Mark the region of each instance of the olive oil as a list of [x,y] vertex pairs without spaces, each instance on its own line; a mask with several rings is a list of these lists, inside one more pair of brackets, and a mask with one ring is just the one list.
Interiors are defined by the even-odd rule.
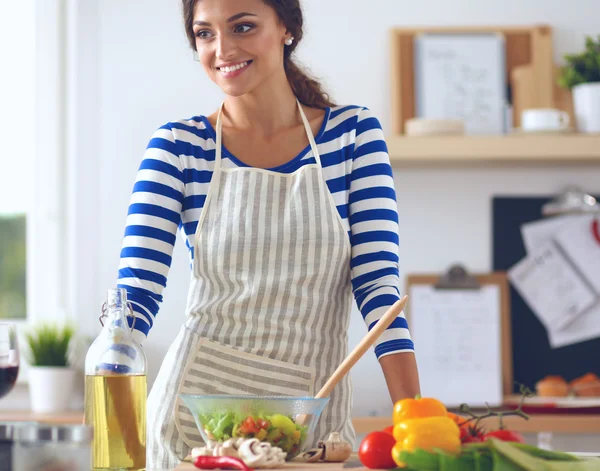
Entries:
[[117,469],[122,470],[141,470],[145,468],[146,462],[146,404],[147,390],[146,375],[86,375],[85,384],[85,423],[94,427],[94,437],[92,445],[92,464],[94,469],[105,470]]

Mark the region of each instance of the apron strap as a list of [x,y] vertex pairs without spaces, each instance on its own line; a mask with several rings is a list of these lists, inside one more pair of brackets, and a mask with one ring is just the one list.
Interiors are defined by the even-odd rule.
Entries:
[[303,122],[308,139],[315,159],[318,165],[322,167],[320,156],[317,147],[310,124],[307,119],[299,101],[296,99],[298,106],[299,112]]
[[[224,105],[224,101],[220,107],[217,118],[216,131],[216,150],[214,171],[217,176],[220,171],[222,155],[222,114]],[[321,160],[313,134],[312,129],[298,99],[296,99],[298,108],[312,151],[314,157],[318,165],[321,166]]]
[[217,118],[216,129],[216,144],[215,163],[214,172],[217,173],[220,171],[222,154],[222,116],[223,112],[224,102],[222,102],[220,106]]
[[201,229],[211,200],[214,194],[218,193],[220,184],[220,175],[222,152],[222,114],[224,102],[220,106],[217,117],[216,130],[216,138],[215,161],[214,167],[204,205],[201,212],[194,238],[194,257],[196,258],[199,253],[198,248],[202,233]]

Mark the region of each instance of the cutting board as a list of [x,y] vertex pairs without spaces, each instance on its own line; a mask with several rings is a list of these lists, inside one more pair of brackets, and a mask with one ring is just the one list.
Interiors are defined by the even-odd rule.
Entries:
[[[285,465],[284,467],[275,469],[272,471],[277,471],[281,470],[290,471],[341,471],[346,468],[349,471],[369,471],[368,469],[357,462],[358,458],[355,454],[346,462],[353,465],[356,463],[357,467],[345,468],[343,467],[345,463],[309,463],[299,460],[293,460]],[[188,470],[186,471],[197,470],[191,463],[182,463],[175,471],[181,471]]]

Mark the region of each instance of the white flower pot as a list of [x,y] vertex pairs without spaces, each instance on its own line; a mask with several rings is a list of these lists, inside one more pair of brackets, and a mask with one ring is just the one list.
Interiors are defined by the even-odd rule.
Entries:
[[574,110],[577,126],[577,130],[582,133],[600,133],[600,82],[595,82],[576,85],[572,90]]
[[76,371],[68,367],[37,367],[29,366],[29,388],[32,412],[37,413],[45,413],[60,412],[68,410],[73,398],[73,390]]

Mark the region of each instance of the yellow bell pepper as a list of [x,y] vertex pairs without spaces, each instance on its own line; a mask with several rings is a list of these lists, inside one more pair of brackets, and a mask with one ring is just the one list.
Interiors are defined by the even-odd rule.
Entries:
[[395,425],[407,419],[419,418],[437,416],[447,416],[447,409],[443,403],[436,399],[427,397],[423,398],[419,396],[415,398],[409,398],[400,400],[395,403],[393,411],[393,421]]
[[392,451],[392,456],[396,464],[400,467],[406,466],[400,459],[400,454],[404,451],[412,452],[418,449],[426,451],[432,451],[437,449],[452,453],[460,450],[461,444],[459,427],[452,419],[446,416],[434,416],[420,418],[408,419],[398,423],[394,426],[393,435],[397,442]]

